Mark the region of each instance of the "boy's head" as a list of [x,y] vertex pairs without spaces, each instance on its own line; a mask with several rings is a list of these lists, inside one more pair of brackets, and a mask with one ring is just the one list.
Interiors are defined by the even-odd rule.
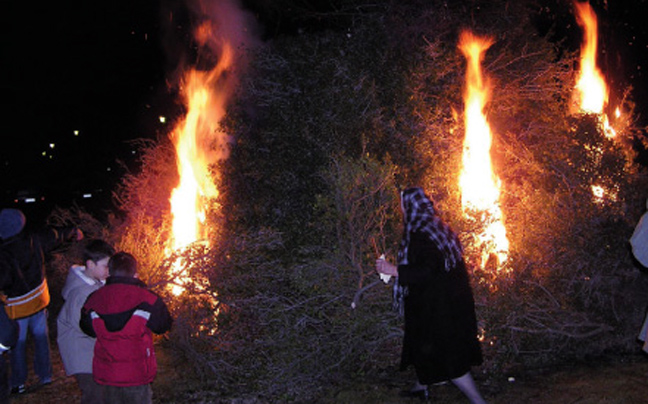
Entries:
[[119,252],[111,257],[108,263],[110,277],[112,276],[135,277],[137,273],[138,265],[137,261],[134,256],[126,252]]
[[86,268],[85,274],[96,280],[103,281],[108,277],[108,263],[110,258],[115,252],[114,248],[105,241],[96,239],[97,240],[90,240],[86,245],[83,252],[83,258]]

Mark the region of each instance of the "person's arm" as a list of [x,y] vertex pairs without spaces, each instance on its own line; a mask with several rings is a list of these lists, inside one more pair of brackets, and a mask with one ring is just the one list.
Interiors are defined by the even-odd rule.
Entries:
[[12,280],[12,271],[11,269],[13,264],[12,259],[9,253],[2,250],[0,250],[0,291],[5,291],[11,286]]
[[158,334],[162,334],[170,330],[172,326],[173,320],[169,311],[166,305],[162,299],[158,297],[152,307],[151,310],[149,319],[147,323],[147,327],[154,333]]
[[[82,320],[81,317],[82,310],[85,303],[89,294],[87,293],[80,293],[77,291],[74,295],[70,297],[70,301],[66,303],[71,305],[70,310],[69,318],[68,320],[70,324],[76,324],[79,328]],[[94,337],[92,334],[88,336]],[[83,329],[82,331],[87,334]],[[92,332],[94,333],[94,329]],[[91,324],[91,318],[90,321]]]
[[84,236],[82,231],[77,227],[48,227],[38,232],[37,234],[43,248],[44,252],[49,252],[65,244],[76,241],[82,240]]
[[15,345],[18,338],[18,325],[16,321],[9,318],[5,310],[4,304],[0,304],[0,354],[8,350]]
[[93,327],[91,314],[92,310],[87,304],[87,299],[86,302],[81,309],[80,314],[79,328],[87,335],[91,337],[96,338],[96,334]]

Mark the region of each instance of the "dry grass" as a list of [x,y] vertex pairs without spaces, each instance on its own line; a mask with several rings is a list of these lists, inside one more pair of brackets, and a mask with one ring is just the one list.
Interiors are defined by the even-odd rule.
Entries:
[[[476,377],[489,404],[523,403],[528,404],[563,403],[616,404],[645,402],[648,395],[648,358],[638,354],[625,357],[615,357],[608,360],[547,369],[541,372],[515,375],[515,381],[502,380],[501,386],[485,385],[477,373]],[[155,403],[195,403],[234,404],[279,403],[280,399],[261,399],[241,390],[237,394],[224,397],[219,392],[219,387],[193,378],[185,370],[186,363],[180,363],[170,350],[159,344],[156,349],[160,366],[158,376],[153,386]],[[376,403],[389,404],[414,403],[419,401],[399,397],[399,391],[408,387],[408,380],[411,374],[390,368],[383,371],[378,378],[370,380],[359,380],[351,385],[338,387],[332,386],[330,391],[323,392],[313,402],[325,404],[355,404]],[[80,393],[73,378],[65,376],[57,349],[53,343],[52,352],[54,379],[51,385],[41,388],[31,388],[26,395],[12,397],[12,404],[45,403],[75,403],[80,399]],[[432,402],[439,404],[463,403],[467,402],[454,386],[450,384],[432,387]],[[30,377],[29,383],[35,383],[34,378]]]

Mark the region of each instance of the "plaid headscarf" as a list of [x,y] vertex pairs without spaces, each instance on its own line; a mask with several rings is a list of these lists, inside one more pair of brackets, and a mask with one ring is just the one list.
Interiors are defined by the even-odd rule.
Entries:
[[437,247],[443,254],[445,258],[445,270],[448,271],[454,267],[462,260],[462,248],[457,236],[448,225],[443,222],[434,208],[433,203],[425,194],[422,188],[417,187],[413,188],[409,188],[402,192],[402,202],[404,210],[404,221],[405,223],[403,236],[398,254],[398,264],[407,264],[407,257],[411,234],[418,231],[424,233]]
[[[449,271],[457,265],[462,259],[462,248],[457,236],[448,225],[443,222],[437,213],[430,198],[426,196],[422,188],[415,187],[404,190],[401,195],[401,201],[404,212],[404,231],[397,257],[399,266],[408,264],[408,252],[411,234],[415,232],[422,232],[431,240],[444,255],[445,262],[444,271]],[[395,310],[403,315],[403,298],[409,292],[395,281],[393,293],[393,305]]]

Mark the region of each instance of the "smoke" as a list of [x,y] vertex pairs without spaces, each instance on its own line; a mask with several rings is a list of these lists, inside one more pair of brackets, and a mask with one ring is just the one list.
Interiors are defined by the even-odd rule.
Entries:
[[219,173],[215,171],[217,161],[229,157],[230,138],[221,125],[228,105],[247,63],[247,52],[255,45],[253,20],[232,0],[196,0],[189,4],[187,21],[191,21],[191,49],[196,53],[182,59],[185,63],[179,75],[178,87],[186,111],[184,116],[179,119],[170,135],[176,150],[176,158],[179,181],[177,187],[172,191],[170,200],[173,217],[173,240],[174,248],[184,247],[204,237],[202,223],[206,213],[204,198],[218,198]]
[[181,95],[186,112],[186,116],[177,126],[171,136],[179,153],[191,154],[190,158],[195,166],[193,170],[196,174],[208,171],[205,166],[228,157],[230,138],[220,127],[220,123],[225,115],[226,109],[247,66],[249,51],[258,45],[256,24],[252,15],[242,9],[236,0],[191,0],[187,5],[186,14],[170,13],[179,19],[173,24],[178,32],[188,36],[185,40],[186,47],[180,58],[175,81]]
[[226,52],[227,47],[233,47],[237,58],[232,65],[232,70],[242,72],[247,63],[247,51],[258,45],[257,34],[258,29],[254,17],[249,13],[242,9],[237,0],[190,0],[189,6],[193,16],[193,38],[198,46],[197,68],[209,68],[209,64],[216,65],[215,59],[221,59]]
[[[188,0],[184,3],[171,0],[165,0],[161,6],[162,44],[167,60],[167,75],[169,87],[178,87],[183,72],[192,67],[204,70],[208,70],[216,64],[222,52],[224,44],[229,43],[238,48],[240,58],[237,69],[244,69],[247,61],[247,50],[252,49],[259,44],[259,29],[253,15],[242,8],[238,0]],[[204,37],[206,23],[211,30],[210,37]]]
[[[244,11],[236,0],[194,0],[189,4],[193,17],[193,36],[197,49],[194,71],[190,79],[186,74],[184,79],[185,93],[188,86],[193,85],[187,80],[195,80],[200,72],[205,72],[203,78],[197,80],[204,80],[204,86],[211,90],[209,110],[205,111],[208,119],[220,122],[226,113],[226,108],[247,66],[248,52],[257,45],[256,32],[256,25],[252,15]],[[216,158],[222,159],[227,157],[229,153],[229,137],[218,128],[212,128],[208,133],[203,132],[203,137],[196,140],[204,147],[209,147],[211,151],[216,152]]]

